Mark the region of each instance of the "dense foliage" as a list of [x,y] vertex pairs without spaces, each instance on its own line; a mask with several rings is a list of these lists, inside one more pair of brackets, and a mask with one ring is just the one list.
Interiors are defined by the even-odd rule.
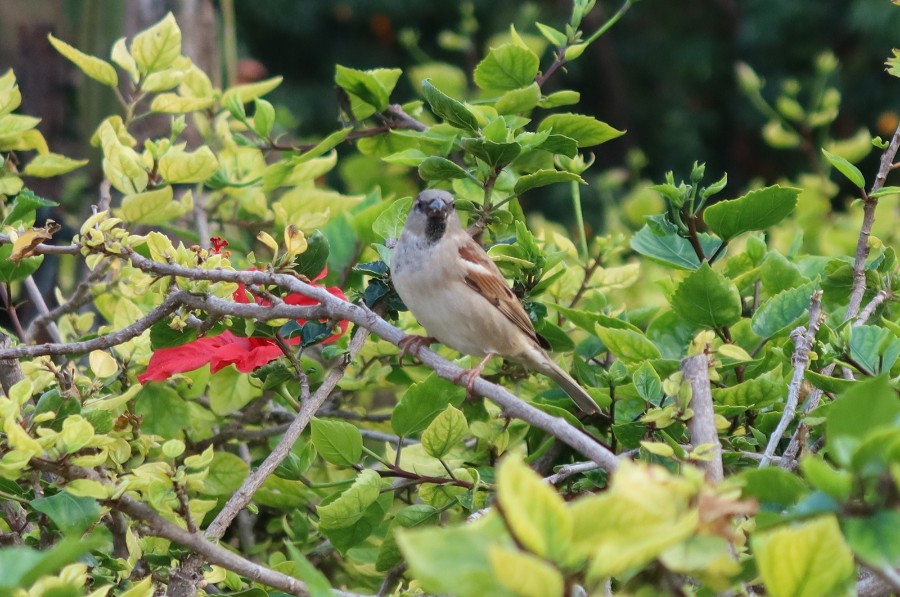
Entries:
[[[625,133],[579,110],[579,92],[544,88],[630,9],[631,0],[597,30],[582,30],[594,0],[576,0],[568,23],[507,30],[468,74],[442,63],[426,63],[410,75],[418,98],[393,97],[402,70],[335,67],[343,123],[333,133],[304,145],[282,134],[278,110],[263,98],[282,82],[279,77],[219,90],[182,52],[181,31],[171,15],[131,40],[117,40],[107,62],[51,36],[49,42],[88,77],[116,92],[123,110],[101,121],[89,142],[100,150],[103,176],[90,216],[68,215],[75,236],[63,238],[59,223],[36,220],[54,202],[27,189],[29,178],[61,176],[85,164],[50,151],[33,118],[15,112],[21,99],[12,71],[0,77],[1,295],[10,321],[0,348],[0,491],[3,513],[0,588],[16,595],[191,595],[200,591],[248,595],[425,594],[540,596],[621,593],[817,595],[900,591],[900,421],[896,230],[888,214],[900,188],[885,185],[900,139],[832,139],[829,127],[839,114],[840,97],[825,83],[801,106],[799,89],[787,90],[771,105],[750,65],[740,66],[740,84],[770,122],[761,134],[773,146],[814,153],[815,172],[739,191],[698,163],[685,174],[630,188],[607,236],[588,235],[580,193],[596,147]],[[391,251],[417,188],[452,189],[465,221],[509,279],[538,331],[601,407],[601,415],[584,415],[549,380],[497,359],[468,395],[460,373],[477,362],[437,346],[402,358],[397,346],[406,333],[422,333],[390,286]],[[519,198],[536,197],[553,184],[568,189],[576,227],[574,239],[558,224],[525,216]],[[48,266],[59,270],[58,306],[49,309],[33,278]],[[164,115],[167,134],[141,140],[134,124]],[[830,175],[859,194],[843,214],[831,211],[840,191]],[[878,173],[865,174],[855,165],[873,146],[883,153]],[[19,291],[40,313],[29,325],[19,318]],[[335,171],[359,194],[343,194],[326,186]],[[825,53],[818,67],[826,75],[839,66]],[[900,75],[896,54],[888,73]]]

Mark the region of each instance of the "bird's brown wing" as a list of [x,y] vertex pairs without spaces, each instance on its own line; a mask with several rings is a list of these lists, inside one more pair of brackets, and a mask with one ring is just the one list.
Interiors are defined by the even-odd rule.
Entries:
[[458,252],[464,266],[464,279],[465,283],[496,307],[499,311],[539,345],[544,346],[535,331],[530,319],[516,296],[507,285],[506,281],[495,264],[491,260],[482,248],[473,240],[469,238],[459,246]]

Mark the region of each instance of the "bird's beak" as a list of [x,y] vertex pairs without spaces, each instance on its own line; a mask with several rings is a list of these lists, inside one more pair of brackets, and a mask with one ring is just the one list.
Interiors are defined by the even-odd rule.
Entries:
[[435,199],[427,205],[426,213],[428,217],[436,217],[446,215],[447,208],[447,204],[443,201],[439,199]]

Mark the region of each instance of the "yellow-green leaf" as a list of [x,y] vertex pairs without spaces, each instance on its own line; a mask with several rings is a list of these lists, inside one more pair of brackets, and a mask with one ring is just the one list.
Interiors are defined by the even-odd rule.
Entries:
[[158,23],[146,30],[136,35],[131,45],[131,53],[141,74],[145,75],[168,68],[178,59],[181,53],[182,34],[171,11]]
[[41,120],[38,118],[16,114],[8,114],[0,119],[0,137],[5,137],[19,134],[34,128]]
[[488,553],[489,561],[493,573],[500,583],[520,596],[525,597],[561,597],[564,593],[564,580],[560,571],[543,560],[531,554],[513,549],[496,546],[491,546]]
[[381,481],[377,472],[371,469],[365,469],[358,476],[351,487],[346,490],[334,501],[326,505],[317,507],[320,527],[331,529],[347,528],[359,521],[368,507],[379,498],[381,486]]
[[114,44],[111,53],[111,60],[117,65],[128,73],[133,82],[138,82],[140,75],[137,65],[133,57],[128,50],[125,37],[120,37]]
[[21,102],[21,93],[18,87],[15,83],[15,76],[11,68],[0,79],[0,117],[7,115],[17,108]]
[[168,183],[190,183],[203,182],[213,175],[219,168],[218,160],[208,146],[202,146],[192,153],[169,151],[159,159],[159,173]]
[[551,485],[545,482],[518,457],[511,455],[502,462],[498,470],[498,499],[510,531],[523,546],[538,556],[560,562],[566,561],[573,530],[573,520],[562,498]]
[[163,93],[156,96],[151,103],[150,109],[154,112],[164,113],[181,114],[203,110],[211,107],[214,103],[213,97],[185,97],[172,93]]
[[154,72],[147,76],[141,86],[142,89],[149,92],[157,92],[169,90],[179,85],[182,81],[185,74],[183,70],[172,68],[166,69]]
[[96,377],[101,378],[105,378],[113,376],[118,370],[118,364],[114,358],[107,352],[102,350],[94,350],[89,355],[89,366]]
[[59,154],[51,153],[38,155],[27,164],[23,172],[25,175],[45,178],[64,174],[74,170],[88,163],[88,160],[75,160]]
[[241,103],[248,103],[259,97],[265,95],[276,88],[284,78],[280,76],[276,76],[265,80],[252,83],[233,86],[224,91],[222,99],[222,106],[232,97],[240,97]]
[[104,60],[84,53],[63,41],[56,38],[51,34],[48,34],[48,39],[57,51],[73,63],[83,72],[88,76],[102,83],[111,87],[117,86],[118,82],[117,74],[114,67]]
[[421,441],[426,452],[436,458],[443,458],[468,432],[468,425],[464,413],[451,405],[432,421],[422,434]]
[[89,422],[80,415],[69,415],[63,422],[62,429],[57,438],[57,445],[63,454],[68,454],[76,452],[88,444],[94,435],[94,429],[90,422]]
[[836,518],[832,515],[826,515],[802,524],[782,527],[772,530],[754,534],[751,540],[759,571],[769,595],[776,597],[813,597],[837,593],[840,586],[850,578],[854,571],[853,555],[845,542]]

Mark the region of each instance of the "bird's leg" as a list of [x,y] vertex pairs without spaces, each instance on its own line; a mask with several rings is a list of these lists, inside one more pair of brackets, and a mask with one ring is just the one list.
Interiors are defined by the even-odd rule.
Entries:
[[412,353],[417,355],[420,348],[424,346],[429,346],[432,344],[437,343],[437,338],[428,336],[406,335],[397,343],[401,350],[400,355],[400,361],[402,364],[404,357]]
[[493,353],[487,353],[483,359],[474,367],[464,371],[458,375],[455,381],[458,382],[465,380],[465,386],[467,390],[467,397],[470,398],[474,396],[474,384],[491,358],[496,355]]

